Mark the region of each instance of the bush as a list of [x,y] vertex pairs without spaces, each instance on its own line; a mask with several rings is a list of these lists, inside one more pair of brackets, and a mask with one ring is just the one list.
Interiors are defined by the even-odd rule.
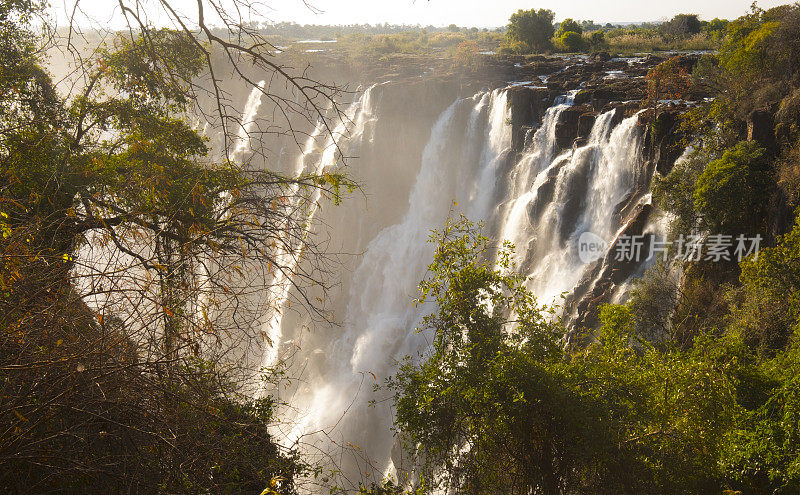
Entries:
[[589,44],[592,50],[596,51],[600,51],[604,50],[608,48],[608,43],[603,32],[601,31],[594,31],[588,36]]
[[570,32],[574,32],[579,34],[583,34],[583,29],[579,23],[570,18],[567,18],[559,24],[558,30],[555,35],[556,39],[560,39],[565,33]]
[[580,34],[576,32],[568,31],[563,34],[559,39],[559,43],[569,52],[580,52],[585,50],[587,46],[586,42]]
[[712,161],[698,179],[694,194],[695,210],[702,216],[702,225],[712,232],[728,234],[753,234],[765,232],[768,200],[775,185],[771,161],[766,151],[754,142],[743,141],[724,153],[720,159]]

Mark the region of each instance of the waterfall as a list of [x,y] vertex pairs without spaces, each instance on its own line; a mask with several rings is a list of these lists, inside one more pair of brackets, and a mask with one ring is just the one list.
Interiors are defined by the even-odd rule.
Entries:
[[[555,126],[553,122],[565,107],[559,105],[548,110],[542,126],[536,133],[532,147],[519,162],[516,190],[521,193],[512,203],[501,230],[501,238],[516,244],[516,264],[528,274],[528,284],[542,304],[559,304],[561,294],[574,288],[584,274],[585,265],[579,257],[577,243],[581,233],[590,232],[607,241],[611,241],[619,225],[614,220],[621,202],[634,191],[637,172],[640,168],[641,136],[637,126],[638,114],[624,120],[612,130],[615,110],[598,115],[585,145],[567,151],[553,158],[552,151],[555,147]],[[528,173],[536,175],[529,187]]]
[[241,160],[243,154],[250,150],[250,146],[251,134],[256,121],[258,110],[261,105],[263,93],[264,93],[265,80],[261,80],[256,87],[252,89],[244,108],[237,137],[232,150],[229,156],[230,161],[235,162]]
[[[560,151],[555,137],[562,114],[572,105],[575,92],[560,98],[545,114],[528,147],[516,157],[511,150],[511,129],[507,89],[499,89],[457,99],[436,117],[418,162],[406,165],[417,174],[408,189],[406,207],[393,223],[381,224],[383,212],[352,206],[337,217],[337,208],[329,209],[319,218],[350,251],[361,253],[351,272],[344,273],[343,290],[338,296],[341,327],[328,330],[303,331],[309,320],[298,316],[285,320],[281,306],[291,288],[287,280],[277,282],[269,296],[280,302],[262,323],[274,345],[264,356],[264,365],[276,364],[280,355],[293,355],[289,373],[295,381],[281,393],[292,406],[275,434],[287,445],[299,445],[304,452],[325,455],[343,447],[350,449],[348,455],[339,457],[338,466],[344,473],[376,479],[393,471],[399,455],[390,429],[393,416],[391,402],[372,393],[371,388],[396,372],[399,358],[418,355],[428,344],[424,333],[414,332],[422,317],[436,308],[411,306],[412,297],[432,258],[434,246],[428,242],[431,229],[440,228],[452,210],[462,211],[473,220],[484,220],[499,245],[504,239],[515,243],[517,268],[529,277],[527,283],[542,303],[558,302],[559,294],[572,290],[588,270],[576,253],[577,238],[587,230],[610,242],[621,226],[620,210],[634,195],[641,168],[641,136],[637,115],[618,121],[615,109],[599,115],[583,145]],[[334,139],[342,150],[359,150],[363,156],[349,167],[356,177],[364,173],[378,181],[396,177],[395,170],[384,169],[380,146],[374,143],[376,129],[393,117],[385,109],[398,107],[373,86],[349,110],[354,126],[337,128],[321,150],[317,145],[323,129],[314,130],[297,162],[296,174],[318,173],[336,165],[338,154]],[[308,226],[318,215],[320,196],[315,195],[307,201]],[[284,261],[293,268],[300,258],[290,249]],[[364,183],[365,190],[381,185]]]
[[[351,473],[375,468],[379,478],[387,466],[392,448],[391,413],[388,402],[370,409],[368,403],[373,397],[363,384],[381,383],[396,371],[396,361],[409,354],[415,354],[425,343],[424,336],[413,331],[420,319],[430,309],[411,306],[412,296],[432,257],[434,247],[428,241],[430,230],[442,226],[455,199],[461,209],[484,217],[491,208],[496,173],[511,144],[506,93],[495,90],[455,101],[438,117],[422,154],[420,169],[409,195],[406,212],[398,223],[384,227],[367,245],[353,274],[343,327],[334,337],[315,349],[302,349],[302,367],[306,372],[300,387],[291,394],[292,405],[296,408],[284,434],[285,442],[291,444],[299,440],[316,448],[326,448],[332,438],[339,445],[363,445],[364,459],[345,460]],[[364,136],[351,136],[348,140],[364,139]]]
[[[270,308],[262,325],[263,334],[267,336],[269,347],[262,362],[262,367],[272,368],[279,362],[279,347],[282,336],[282,321],[289,292],[292,286],[291,278],[302,258],[302,245],[314,223],[314,219],[319,209],[322,192],[321,188],[316,188],[310,198],[304,198],[299,193],[300,185],[293,185],[289,196],[294,203],[290,207],[292,211],[298,211],[305,216],[303,223],[303,232],[294,240],[277,246],[274,253],[275,265],[282,268],[275,270],[266,298]],[[320,120],[306,142],[305,148],[297,161],[295,175],[298,179],[306,175],[319,175],[336,167],[339,160],[340,144],[345,138],[359,140],[366,124],[372,116],[370,94],[375,86],[371,86],[345,112],[345,116],[328,136],[320,152],[316,148],[318,140],[326,125]],[[316,157],[316,163],[310,163],[309,156]]]

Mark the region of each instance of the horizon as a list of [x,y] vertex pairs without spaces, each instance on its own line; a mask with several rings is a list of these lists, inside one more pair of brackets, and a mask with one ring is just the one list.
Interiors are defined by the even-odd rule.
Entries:
[[[242,13],[243,20],[272,23],[291,22],[303,25],[343,26],[368,24],[373,25],[386,24],[411,27],[444,27],[454,24],[460,27],[501,28],[505,26],[509,17],[519,9],[543,8],[555,11],[557,22],[567,18],[592,21],[599,24],[634,24],[663,22],[678,14],[697,14],[701,20],[738,18],[750,9],[751,0],[708,0],[702,1],[678,0],[663,4],[644,4],[637,0],[586,2],[582,0],[543,0],[535,3],[512,0],[499,0],[490,4],[479,3],[465,8],[456,0],[407,0],[377,3],[369,0],[314,0],[307,3],[301,0],[296,0],[292,4],[276,8],[261,2],[259,10]],[[117,4],[111,4],[106,0],[80,0],[82,15],[77,16],[79,24],[97,24],[114,29],[125,26]],[[75,1],[63,0],[61,6],[52,7],[58,24],[66,23]],[[173,0],[172,5],[189,20],[195,17],[194,1],[186,0]],[[793,3],[785,0],[766,0],[757,3],[763,9]],[[164,16],[152,15],[148,19],[155,25],[164,24],[160,20]],[[223,5],[234,0],[223,0]],[[217,24],[211,17],[210,23]]]

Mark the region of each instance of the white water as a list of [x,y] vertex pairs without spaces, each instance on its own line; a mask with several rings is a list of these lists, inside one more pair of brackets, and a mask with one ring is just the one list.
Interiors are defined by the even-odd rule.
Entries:
[[[295,241],[282,244],[275,248],[275,265],[283,268],[274,270],[272,282],[266,296],[266,300],[270,308],[261,329],[270,341],[262,363],[262,367],[271,368],[277,365],[280,357],[279,347],[282,336],[282,323],[285,312],[288,295],[292,285],[291,277],[302,258],[302,245],[308,235],[320,206],[322,188],[316,188],[309,199],[299,195],[300,185],[294,185],[289,196],[296,204],[292,205],[292,210],[301,212],[305,217],[303,231]],[[325,143],[321,148],[317,148],[319,139],[324,129],[324,123],[320,121],[308,139],[304,149],[297,161],[295,177],[300,178],[307,175],[318,176],[335,168],[341,157],[339,145],[346,135],[350,140],[357,140],[361,138],[365,127],[372,117],[371,99],[370,95],[374,86],[367,89],[360,98],[351,105],[345,113],[345,117],[327,137]]]
[[[434,247],[428,241],[431,229],[440,228],[451,211],[461,211],[474,220],[487,220],[499,243],[506,238],[517,246],[516,261],[542,303],[558,302],[560,293],[573,289],[584,273],[575,244],[580,233],[590,230],[610,242],[621,225],[616,215],[620,203],[634,191],[640,167],[641,142],[636,115],[613,127],[613,111],[599,116],[584,146],[558,154],[555,137],[559,116],[571,103],[570,94],[548,110],[529,147],[515,162],[510,157],[511,135],[506,91],[496,90],[457,100],[441,113],[431,130],[404,212],[394,224],[383,225],[369,238],[361,239],[369,229],[361,227],[380,217],[367,208],[349,223],[326,223],[326,228],[351,228],[340,235],[358,238],[351,243],[363,251],[339,298],[343,301],[342,327],[307,335],[302,328],[308,320],[284,317],[285,305],[291,286],[289,278],[279,274],[266,297],[274,305],[261,324],[273,343],[262,359],[270,367],[291,354],[289,375],[296,379],[284,392],[284,399],[292,405],[279,434],[286,445],[300,444],[305,451],[329,453],[346,446],[349,450],[334,461],[348,475],[359,477],[369,472],[368,481],[392,473],[399,457],[390,428],[393,416],[389,401],[371,391],[372,384],[381,384],[397,370],[397,359],[416,354],[428,346],[424,334],[413,331],[422,317],[434,308],[411,306],[412,297],[432,257]],[[315,129],[297,163],[295,174],[319,173],[336,166],[340,157],[334,139],[344,151],[366,146],[373,141],[372,130],[382,107],[369,89],[349,110],[353,126],[341,125],[320,149],[318,144],[323,128]],[[289,245],[280,254],[280,261],[294,269],[303,256]],[[309,229],[320,208],[320,196],[315,192],[305,207]],[[381,166],[379,159],[357,164],[351,168]]]
[[[490,213],[497,169],[511,142],[505,92],[497,91],[455,101],[438,117],[423,153],[419,172],[409,196],[407,210],[398,223],[383,228],[368,244],[354,273],[343,325],[321,347],[304,349],[294,358],[303,361],[294,365],[305,372],[301,385],[291,394],[291,403],[296,408],[283,433],[288,444],[301,440],[307,450],[328,448],[332,440],[338,446],[357,445],[360,450],[356,456],[341,461],[350,473],[376,469],[375,475],[381,476],[388,466],[393,443],[391,432],[392,415],[387,402],[375,408],[368,408],[368,401],[375,398],[370,390],[371,384],[381,383],[396,370],[395,361],[426,346],[423,334],[413,332],[420,318],[428,309],[411,306],[412,296],[432,257],[433,247],[428,241],[430,230],[442,226],[455,200],[462,210],[475,217],[485,217]],[[456,149],[448,144],[457,141],[467,144]],[[356,134],[363,130],[356,126]]]
[[[525,171],[519,173],[516,180],[522,182],[513,189],[520,194],[513,199],[501,231],[501,237],[517,245],[516,262],[529,275],[528,284],[543,305],[559,304],[561,294],[574,288],[584,274],[584,264],[578,256],[577,241],[582,232],[592,232],[610,243],[620,225],[615,219],[619,204],[632,192],[636,184],[636,173],[640,169],[641,139],[637,127],[638,115],[625,119],[611,131],[615,109],[598,116],[585,145],[551,158],[555,140],[555,121],[564,107],[556,106],[548,110],[544,123],[535,136],[532,148],[520,162]],[[551,189],[552,198],[539,198],[546,186]],[[530,208],[537,205],[536,213],[532,214]],[[535,176],[530,186],[529,173]]]

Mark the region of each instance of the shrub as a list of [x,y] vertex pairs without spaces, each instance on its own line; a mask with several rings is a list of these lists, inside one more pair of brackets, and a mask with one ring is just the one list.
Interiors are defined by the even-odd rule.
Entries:
[[702,225],[712,232],[732,234],[753,234],[765,231],[765,222],[767,211],[767,202],[774,184],[774,175],[771,161],[766,151],[756,143],[743,141],[724,153],[720,159],[712,161],[698,179],[694,194],[695,209],[702,216]]
[[559,43],[568,51],[573,52],[577,52],[584,51],[586,47],[586,42],[580,34],[576,32],[568,31],[563,34],[559,39]]

